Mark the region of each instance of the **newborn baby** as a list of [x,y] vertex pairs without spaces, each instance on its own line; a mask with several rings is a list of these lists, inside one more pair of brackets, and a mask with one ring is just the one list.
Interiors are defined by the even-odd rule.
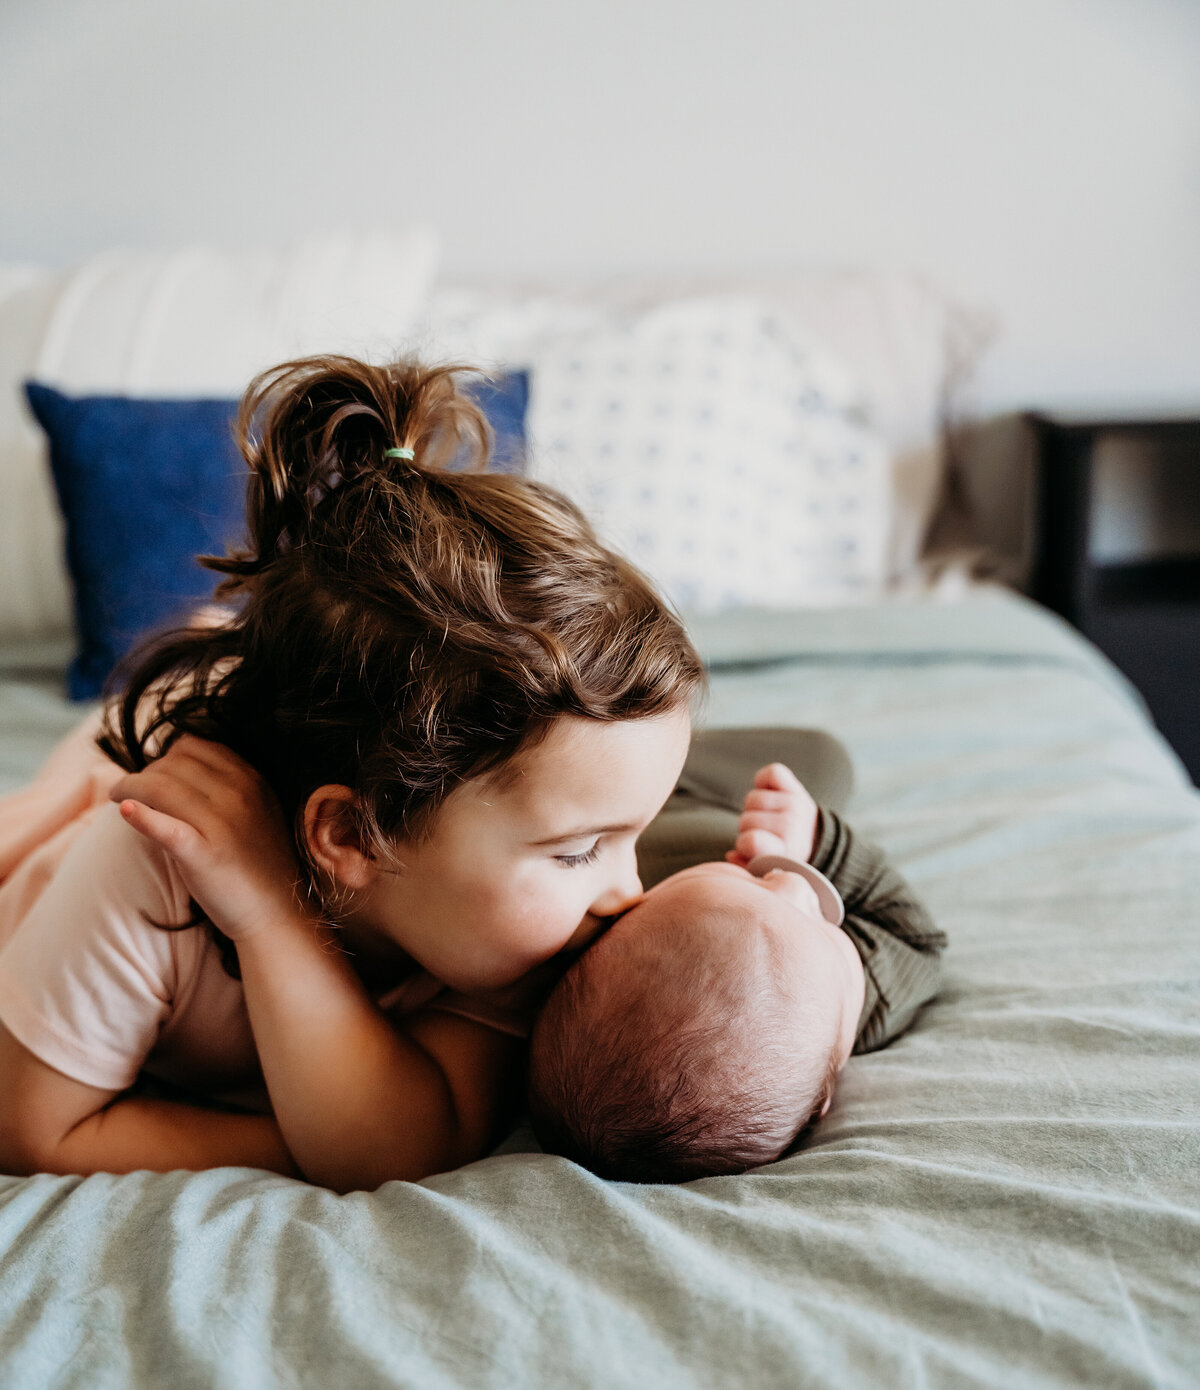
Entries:
[[[647,893],[578,959],[552,992],[533,1030],[528,1097],[536,1134],[546,1150],[572,1158],[601,1176],[633,1181],[677,1181],[742,1170],[778,1159],[828,1107],[838,1073],[852,1052],[877,1048],[903,1030],[935,990],[944,937],[878,850],[856,839],[831,805],[849,792],[849,764],[843,749],[828,736],[801,730],[725,730],[698,736],[677,792],[638,846]],[[737,794],[765,745],[781,749],[823,799],[820,807],[798,776],[780,762],[761,767],[740,808]]]

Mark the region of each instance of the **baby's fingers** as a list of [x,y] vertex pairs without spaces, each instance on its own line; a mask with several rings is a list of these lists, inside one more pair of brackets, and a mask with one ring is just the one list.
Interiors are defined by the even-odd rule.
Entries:
[[803,789],[803,785],[790,768],[781,763],[777,762],[763,767],[755,774],[754,787],[758,789],[791,792]]
[[745,796],[744,811],[785,812],[796,806],[796,794],[792,792],[754,789]]
[[784,838],[787,834],[791,823],[789,818],[785,813],[776,811],[757,811],[749,810],[744,812],[739,819],[739,831],[754,830],[767,830]]
[[785,855],[787,851],[785,841],[778,835],[763,829],[748,829],[739,833],[735,841],[733,854],[739,857],[735,862],[747,863],[761,855]]

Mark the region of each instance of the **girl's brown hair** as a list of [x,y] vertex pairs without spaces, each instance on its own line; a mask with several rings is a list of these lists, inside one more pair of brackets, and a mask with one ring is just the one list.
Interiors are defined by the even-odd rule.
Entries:
[[562,714],[609,721],[655,716],[686,704],[703,686],[703,669],[681,623],[638,570],[600,543],[581,511],[555,490],[536,481],[486,470],[489,432],[481,412],[457,386],[463,368],[423,366],[411,361],[376,367],[346,357],[320,356],[286,363],[255,378],[241,403],[237,436],[249,468],[246,548],[200,562],[225,576],[215,593],[232,606],[216,624],[171,631],[136,653],[124,669],[124,693],[110,711],[100,746],[126,770],[140,770],[184,731],[228,745],[265,776],[297,831],[309,793],[333,782],[354,789],[356,829],[364,848],[387,856],[394,840],[427,834],[441,802],[460,783],[499,769]]

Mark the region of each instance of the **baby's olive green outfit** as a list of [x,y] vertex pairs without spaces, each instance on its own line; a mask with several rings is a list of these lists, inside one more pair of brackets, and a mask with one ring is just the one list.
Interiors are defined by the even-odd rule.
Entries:
[[882,851],[855,835],[839,814],[848,799],[853,779],[849,756],[839,741],[820,731],[791,728],[710,729],[696,735],[675,793],[638,842],[639,872],[647,889],[680,869],[723,858],[734,842],[744,799],[759,767],[778,760],[792,769],[821,808],[819,835],[810,863],[832,881],[844,899],[846,915],[843,927],[858,951],[865,969],[866,991],[854,1052],[876,1050],[905,1030],[939,986],[941,953],[947,941],[901,875],[887,863]]

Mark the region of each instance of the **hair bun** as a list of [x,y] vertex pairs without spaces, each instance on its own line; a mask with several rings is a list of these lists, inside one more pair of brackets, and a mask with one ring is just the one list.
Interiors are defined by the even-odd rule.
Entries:
[[278,560],[280,556],[317,538],[335,551],[361,529],[364,508],[371,506],[372,489],[356,487],[340,508],[322,506],[332,494],[345,492],[349,485],[425,477],[465,455],[467,467],[485,462],[490,440],[488,424],[477,406],[458,390],[457,377],[468,369],[456,366],[425,367],[409,360],[378,366],[339,356],[318,356],[286,362],[256,376],[242,399],[237,426],[240,446],[250,470],[247,499],[248,547],[229,557],[203,557],[206,565],[232,577],[226,592]]

